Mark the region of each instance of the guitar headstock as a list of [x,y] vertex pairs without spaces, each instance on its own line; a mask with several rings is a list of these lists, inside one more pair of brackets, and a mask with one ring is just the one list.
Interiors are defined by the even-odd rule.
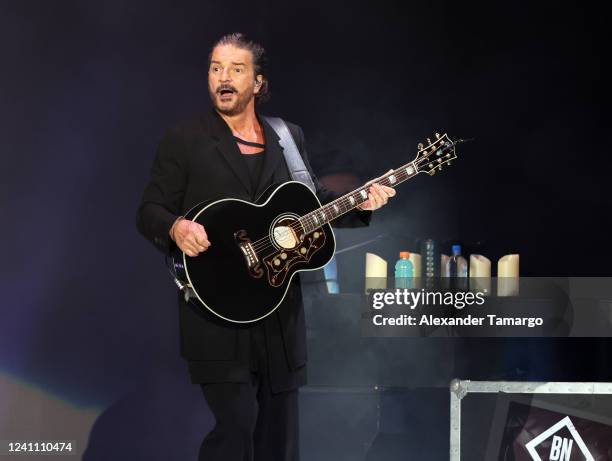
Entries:
[[451,140],[446,133],[441,135],[436,132],[435,140],[427,139],[427,146],[419,142],[418,149],[418,153],[414,163],[419,173],[423,172],[432,176],[438,171],[442,170],[442,165],[450,165],[453,160],[457,158],[455,150],[456,143]]

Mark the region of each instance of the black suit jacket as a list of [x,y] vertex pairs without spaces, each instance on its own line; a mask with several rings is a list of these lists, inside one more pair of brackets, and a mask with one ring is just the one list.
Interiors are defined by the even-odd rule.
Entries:
[[[169,236],[169,231],[176,218],[200,202],[230,197],[254,201],[272,184],[285,182],[291,179],[277,135],[267,122],[260,118],[266,142],[266,154],[259,184],[254,190],[243,158],[228,126],[215,110],[197,120],[168,131],[159,145],[151,171],[150,181],[146,187],[137,214],[137,227],[142,234],[164,253],[170,252],[174,244]],[[179,292],[180,354],[189,362],[192,382],[248,382],[250,378],[249,358],[251,326],[241,327],[224,322],[185,302]],[[273,314],[266,317],[258,327],[264,328],[271,382],[274,391],[286,390],[304,384],[306,356],[305,327],[299,277],[295,275],[285,299]],[[317,180],[310,167],[305,149],[303,131],[296,125],[288,123],[288,127],[315,182],[319,199],[324,204],[337,196],[324,189]],[[355,211],[342,217],[334,226],[363,226],[369,223],[371,212]]]

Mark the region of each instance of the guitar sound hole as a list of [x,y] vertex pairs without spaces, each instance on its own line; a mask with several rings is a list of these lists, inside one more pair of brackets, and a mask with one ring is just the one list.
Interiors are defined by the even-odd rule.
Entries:
[[299,245],[303,238],[301,227],[298,220],[292,217],[284,217],[279,219],[274,223],[272,231],[272,239],[278,248],[288,250],[296,248]]

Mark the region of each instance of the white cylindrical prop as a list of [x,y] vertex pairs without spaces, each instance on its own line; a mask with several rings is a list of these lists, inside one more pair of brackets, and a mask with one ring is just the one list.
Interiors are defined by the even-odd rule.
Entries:
[[440,269],[441,277],[450,277],[450,274],[448,266],[449,256],[444,254],[441,254],[441,267]]
[[500,258],[498,262],[497,272],[498,282],[498,296],[518,296],[519,292],[519,254],[509,254],[511,255],[506,255]]
[[476,254],[471,254],[470,259],[469,276],[478,278],[483,277],[491,277],[491,261],[487,258],[482,255]]
[[375,254],[371,253],[366,253],[365,272],[365,290],[367,294],[369,289],[387,289],[387,261]]
[[490,294],[491,290],[491,261],[482,255],[476,254],[472,254],[470,257],[469,271],[470,283],[470,287],[472,291],[480,292],[486,295]]
[[416,253],[410,253],[409,259],[413,266],[413,288],[421,288],[421,261],[422,259],[420,254]]

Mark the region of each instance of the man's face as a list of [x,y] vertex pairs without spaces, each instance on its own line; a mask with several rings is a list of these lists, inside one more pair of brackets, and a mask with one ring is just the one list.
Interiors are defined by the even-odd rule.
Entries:
[[214,48],[212,53],[210,66],[208,74],[208,81],[210,97],[216,109],[221,113],[227,115],[235,115],[243,112],[254,99],[254,95],[260,90],[256,84],[252,56],[249,50],[238,48],[232,45],[222,45]]

